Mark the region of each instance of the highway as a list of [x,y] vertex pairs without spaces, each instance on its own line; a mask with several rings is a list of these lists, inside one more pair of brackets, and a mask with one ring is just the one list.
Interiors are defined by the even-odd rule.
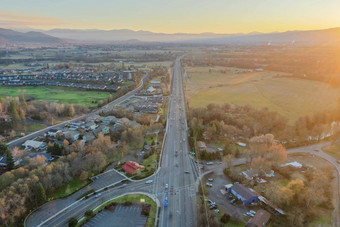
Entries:
[[[182,84],[182,71],[179,57],[175,62],[173,70],[173,80],[169,116],[168,115],[167,134],[166,141],[164,146],[161,169],[154,179],[154,193],[159,199],[163,207],[162,208],[160,215],[159,225],[167,227],[170,226],[197,226],[196,209],[196,178],[192,166],[188,147],[186,117]],[[164,208],[164,202],[166,196],[168,201],[168,206]],[[159,191],[164,192],[160,194],[155,194]],[[167,183],[168,185],[168,189],[164,188]],[[179,154],[175,154],[177,150]]]
[[[35,211],[25,220],[25,226],[30,227],[49,226],[54,227],[67,225],[68,221],[71,217],[81,218],[87,210],[92,209],[110,198],[126,193],[133,192],[141,192],[148,193],[157,197],[160,202],[161,206],[158,222],[158,226],[164,227],[177,226],[197,226],[196,195],[198,175],[198,171],[196,166],[191,158],[187,138],[187,127],[184,96],[183,94],[182,79],[181,58],[177,58],[175,62],[173,70],[172,93],[170,102],[168,119],[166,129],[166,136],[159,168],[157,172],[147,180],[153,180],[152,184],[146,184],[144,180],[129,182],[125,185],[116,186],[106,190],[102,190],[100,197],[92,196],[87,199],[76,201],[64,207],[55,207],[50,205],[53,201],[46,204],[42,208]],[[109,104],[116,105],[133,96],[136,92],[134,91],[119,99]],[[168,201],[167,207],[164,207],[164,201],[166,197]],[[114,183],[108,180],[107,185]],[[52,209],[46,213],[46,209]],[[168,188],[164,187],[168,183]]]

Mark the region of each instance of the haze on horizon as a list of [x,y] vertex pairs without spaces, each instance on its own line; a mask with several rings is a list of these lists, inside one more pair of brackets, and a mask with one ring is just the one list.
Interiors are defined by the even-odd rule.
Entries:
[[154,32],[171,33],[181,32],[186,33],[196,33],[211,32],[224,34],[229,33],[269,32],[293,30],[309,30],[322,29],[340,26],[340,17],[338,11],[340,7],[340,1],[334,0],[301,0],[297,1],[291,0],[261,0],[257,1],[251,0],[216,0],[212,1],[204,0],[175,0],[171,1],[155,0],[142,1],[138,0],[99,0],[95,1],[89,0],[63,0],[55,1],[37,0],[33,1],[13,0],[6,0],[1,2],[0,17],[0,27],[7,28],[21,28],[48,29],[59,28],[82,29],[102,29],[106,30],[117,29],[145,30]]

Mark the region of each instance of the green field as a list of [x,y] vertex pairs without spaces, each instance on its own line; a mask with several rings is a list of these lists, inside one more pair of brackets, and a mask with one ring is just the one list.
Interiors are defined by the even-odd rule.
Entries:
[[28,96],[34,96],[37,100],[41,100],[62,103],[76,104],[83,105],[90,107],[96,106],[97,102],[108,97],[111,94],[107,92],[89,91],[81,90],[74,88],[47,87],[0,87],[0,97],[4,97],[9,96],[15,97],[25,93],[26,98]]
[[230,70],[225,73],[221,73],[222,67],[196,67],[194,68],[187,68],[185,83],[186,89],[186,95],[189,100],[190,107],[204,107],[210,103],[222,104],[227,103],[238,105],[250,105],[256,108],[262,108],[267,107],[270,111],[275,111],[292,121],[294,121],[301,116],[308,115],[335,107],[340,96],[340,89],[331,87],[324,83],[315,81],[292,78],[288,76],[282,77],[279,75],[288,75],[283,73],[266,71],[260,72],[233,74],[233,68],[224,68]]

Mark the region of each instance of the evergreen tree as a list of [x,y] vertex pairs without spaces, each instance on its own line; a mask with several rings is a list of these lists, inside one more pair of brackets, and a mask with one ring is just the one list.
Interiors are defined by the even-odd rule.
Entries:
[[0,156],[2,156],[8,153],[9,150],[10,152],[10,150],[7,144],[3,142],[0,142]]
[[14,164],[14,160],[12,154],[13,153],[9,150],[8,149],[6,156],[7,154],[7,159],[6,163],[7,165],[7,169],[10,170],[14,169],[15,165]]
[[37,193],[37,202],[39,205],[42,204],[47,201],[47,198],[45,190],[42,184],[43,183],[39,183]]

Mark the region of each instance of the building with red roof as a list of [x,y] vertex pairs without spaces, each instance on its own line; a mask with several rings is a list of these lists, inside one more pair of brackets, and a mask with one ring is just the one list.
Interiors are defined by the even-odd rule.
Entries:
[[141,165],[137,163],[132,161],[129,161],[125,163],[122,168],[128,173],[131,174],[135,174],[143,170],[144,170],[144,166]]

